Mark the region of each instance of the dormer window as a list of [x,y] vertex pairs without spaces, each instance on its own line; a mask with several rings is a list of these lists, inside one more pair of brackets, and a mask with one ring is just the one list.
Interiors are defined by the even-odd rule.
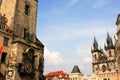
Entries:
[[25,14],[28,15],[29,15],[30,11],[30,7],[27,3],[25,6]]

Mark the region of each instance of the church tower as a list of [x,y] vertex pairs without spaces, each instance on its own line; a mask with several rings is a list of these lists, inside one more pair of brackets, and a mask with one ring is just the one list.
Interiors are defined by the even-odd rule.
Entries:
[[104,45],[104,48],[106,52],[106,55],[108,60],[107,64],[108,62],[108,69],[109,71],[114,70],[118,67],[116,60],[115,46],[114,45],[112,41],[112,39],[109,34],[110,33],[107,33],[106,44],[108,45]]
[[[118,65],[119,66],[115,69],[118,71],[118,76],[120,76],[120,15],[119,13],[116,21],[117,29],[117,31],[114,37],[115,39],[115,47],[116,57]],[[120,80],[120,77],[119,78]]]
[[99,57],[99,52],[98,54],[99,50],[98,47],[98,43],[95,37],[94,36],[93,48],[94,49],[91,49],[93,61],[93,63],[97,62],[97,61]]
[[40,42],[36,36],[36,28],[37,12],[38,0],[0,0],[0,41],[1,39],[0,46],[0,80],[45,80],[45,79],[43,75],[44,65],[44,45]]
[[117,18],[116,24],[117,26],[117,33],[115,35],[115,45],[117,58],[119,68],[120,70],[120,62],[119,64],[120,60],[120,13]]
[[116,58],[115,47],[112,41],[112,39],[109,35],[109,33],[107,33],[106,44],[104,45],[104,49],[106,50],[99,49],[98,47],[98,43],[94,37],[93,48],[91,51],[92,55],[92,64],[93,74],[97,75],[99,80],[118,80],[117,74],[117,70],[116,70],[118,66],[117,63]]
[[98,74],[99,70],[100,70],[99,63],[99,62],[101,55],[103,55],[102,49],[99,49],[98,47],[98,43],[95,37],[94,38],[93,45],[93,49],[91,49],[92,57],[92,66],[93,72],[94,74]]
[[24,35],[24,32],[28,32],[29,34],[29,36],[28,36],[31,41],[35,42],[36,26],[36,21],[37,11],[37,7],[38,1],[36,0],[11,0],[13,1],[7,0],[2,0],[1,2],[0,11],[2,15],[6,14],[5,15],[8,20],[7,26],[8,25],[13,31],[14,29],[15,34],[19,35],[18,36],[26,38],[26,35]]

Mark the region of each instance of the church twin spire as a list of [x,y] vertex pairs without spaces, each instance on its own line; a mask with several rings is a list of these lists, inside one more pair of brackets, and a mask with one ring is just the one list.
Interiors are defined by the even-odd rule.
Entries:
[[[105,50],[112,49],[114,49],[115,48],[113,44],[112,39],[107,31],[107,37],[106,39],[107,47],[105,43],[104,46]],[[98,52],[102,50],[100,49],[98,47],[98,43],[95,37],[94,35],[93,48],[93,50],[91,46],[91,50],[92,54],[94,52]],[[103,52],[104,51],[102,51],[102,52]]]
[[99,51],[98,47],[98,43],[95,37],[96,36],[94,36],[93,49],[91,47],[91,52],[95,52]]
[[107,45],[108,46],[104,45],[105,50],[111,49],[115,49],[115,46],[113,44],[112,39],[107,31],[107,37],[106,41]]

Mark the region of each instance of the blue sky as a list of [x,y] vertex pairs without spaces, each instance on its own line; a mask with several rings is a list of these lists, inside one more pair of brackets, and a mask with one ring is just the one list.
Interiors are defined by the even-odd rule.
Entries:
[[50,71],[60,70],[64,70],[68,72],[69,73],[71,72],[74,65],[78,65],[82,73],[87,74],[91,74],[92,70],[91,66],[91,58],[92,60],[91,53],[91,47],[93,42],[94,34],[99,44],[99,47],[104,48],[104,43],[106,43],[106,39],[107,33],[108,31],[112,38],[116,32],[117,27],[115,24],[117,17],[117,16],[120,12],[120,1],[118,0],[39,0],[38,7],[37,26],[37,36],[42,42],[45,46],[44,57],[45,55],[45,67],[44,72],[46,73]]

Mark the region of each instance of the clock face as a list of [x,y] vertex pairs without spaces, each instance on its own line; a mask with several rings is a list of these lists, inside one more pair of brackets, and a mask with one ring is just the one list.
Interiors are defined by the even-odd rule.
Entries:
[[102,71],[105,72],[107,67],[104,65],[102,65]]
[[11,70],[10,69],[7,73],[10,78],[13,74],[13,71]]

